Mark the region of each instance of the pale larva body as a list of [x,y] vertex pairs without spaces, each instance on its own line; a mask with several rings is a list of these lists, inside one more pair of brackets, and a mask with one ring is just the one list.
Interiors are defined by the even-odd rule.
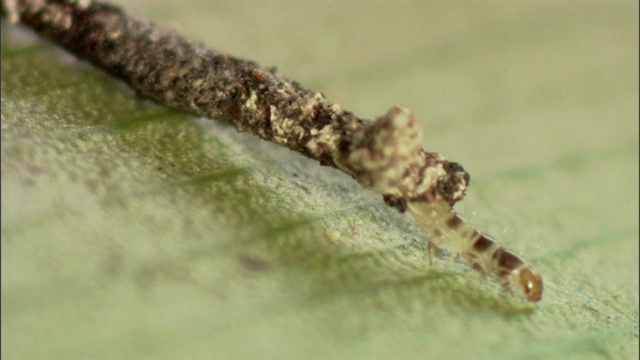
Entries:
[[543,281],[540,275],[531,265],[514,253],[500,245],[491,237],[478,231],[467,221],[452,209],[448,203],[438,200],[427,201],[409,202],[408,209],[415,219],[427,232],[430,250],[434,247],[448,250],[460,255],[471,264],[474,269],[481,272],[495,274],[506,286],[516,286],[520,288],[527,299],[532,302],[540,301],[543,290]]

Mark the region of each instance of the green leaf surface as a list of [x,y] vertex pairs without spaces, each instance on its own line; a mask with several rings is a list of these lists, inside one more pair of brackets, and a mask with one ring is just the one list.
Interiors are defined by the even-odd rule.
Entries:
[[425,147],[463,164],[473,177],[467,198],[455,207],[474,223],[537,266],[546,280],[543,301],[534,306],[504,292],[494,278],[479,275],[449,253],[441,252],[430,268],[422,231],[407,214],[399,214],[344,174],[211,119],[194,119],[139,99],[125,85],[17,27],[2,22],[2,132],[2,356],[11,359],[301,359],[444,358],[507,359],[638,358],[638,202],[638,2],[399,2],[393,5],[383,2],[222,2],[188,1],[127,2],[128,9],[202,41],[214,48],[271,66],[359,115],[373,119],[397,103],[411,108],[425,128]]

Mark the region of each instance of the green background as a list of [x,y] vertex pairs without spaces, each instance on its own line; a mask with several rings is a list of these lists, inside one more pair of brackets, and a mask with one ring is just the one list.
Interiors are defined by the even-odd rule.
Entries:
[[409,107],[425,127],[425,147],[463,164],[472,178],[467,197],[455,209],[535,265],[546,279],[543,301],[534,306],[507,295],[493,279],[483,277],[443,251],[429,268],[423,232],[409,216],[397,213],[342,173],[218,122],[188,117],[138,99],[126,86],[16,27],[2,26],[2,356],[12,359],[205,359],[299,359],[450,358],[507,359],[638,358],[638,5],[636,1],[350,2],[187,1],[127,2],[129,11],[162,23],[222,51],[278,67],[279,72],[365,118],[374,118],[396,104]]

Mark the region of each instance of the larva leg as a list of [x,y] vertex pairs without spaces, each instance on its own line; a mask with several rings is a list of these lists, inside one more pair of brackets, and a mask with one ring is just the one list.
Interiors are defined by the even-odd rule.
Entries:
[[428,241],[427,246],[429,261],[429,265],[431,266],[433,262],[433,258],[435,257],[437,247],[433,245],[431,241]]

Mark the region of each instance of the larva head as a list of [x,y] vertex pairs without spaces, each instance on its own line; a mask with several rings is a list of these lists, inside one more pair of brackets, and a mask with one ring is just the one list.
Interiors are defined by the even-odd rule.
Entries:
[[522,290],[529,301],[533,302],[537,302],[541,300],[543,289],[543,282],[542,278],[538,272],[529,266],[527,266],[519,271],[518,280],[518,284]]

